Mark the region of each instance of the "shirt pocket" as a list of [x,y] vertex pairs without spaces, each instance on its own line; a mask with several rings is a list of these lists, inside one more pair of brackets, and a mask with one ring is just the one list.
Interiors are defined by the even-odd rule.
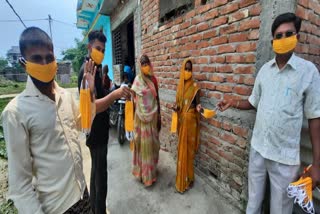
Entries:
[[296,83],[296,85],[286,85],[281,93],[283,96],[280,97],[279,101],[281,112],[288,115],[289,116],[296,116],[301,110],[302,112],[302,103],[303,95],[300,91],[299,87]]

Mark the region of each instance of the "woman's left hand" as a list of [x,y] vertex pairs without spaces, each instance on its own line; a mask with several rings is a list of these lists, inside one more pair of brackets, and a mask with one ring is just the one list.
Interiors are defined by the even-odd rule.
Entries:
[[199,114],[202,108],[201,104],[198,104],[196,107],[197,112],[199,112]]

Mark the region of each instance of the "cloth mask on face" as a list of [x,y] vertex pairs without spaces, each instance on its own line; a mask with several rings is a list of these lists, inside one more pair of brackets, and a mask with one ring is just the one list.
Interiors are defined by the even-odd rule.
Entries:
[[32,77],[37,80],[41,82],[46,83],[51,82],[54,78],[56,74],[57,70],[57,62],[55,61],[52,62],[44,65],[34,63],[24,60],[20,60],[25,64],[27,73]]
[[91,57],[93,61],[94,61],[96,65],[100,65],[102,62],[104,58],[104,54],[95,48],[92,48]]
[[295,49],[295,48],[297,44],[298,40],[296,35],[295,35],[286,38],[278,39],[273,40],[273,49],[275,53],[280,54],[284,54],[289,52]]
[[141,70],[144,75],[150,75],[151,73],[151,68],[148,64],[147,66],[141,66]]
[[185,69],[184,74],[184,78],[185,80],[189,80],[192,76],[192,72],[186,71]]

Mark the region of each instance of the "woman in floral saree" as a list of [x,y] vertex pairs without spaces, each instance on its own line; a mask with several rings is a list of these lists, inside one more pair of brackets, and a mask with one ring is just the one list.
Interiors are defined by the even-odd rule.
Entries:
[[194,81],[192,77],[192,64],[189,58],[183,61],[180,73],[180,78],[177,90],[175,110],[177,111],[178,115],[178,135],[179,139],[178,148],[177,169],[176,184],[176,190],[181,193],[185,192],[187,190],[192,187],[194,180],[194,158],[199,146],[200,112],[201,108],[200,101],[200,89]]
[[158,90],[158,86],[156,78],[154,77],[152,67],[148,56],[143,55],[140,60],[141,73],[135,78],[132,89],[135,93],[134,103],[135,103],[134,132],[133,166],[133,175],[142,181],[145,186],[151,186],[156,180],[156,173],[160,147],[159,134],[161,128],[160,109]]

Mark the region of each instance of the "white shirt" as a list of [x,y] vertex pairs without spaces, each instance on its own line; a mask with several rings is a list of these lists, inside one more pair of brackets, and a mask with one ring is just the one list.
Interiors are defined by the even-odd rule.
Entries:
[[264,158],[288,165],[296,165],[300,164],[300,136],[304,113],[307,119],[320,118],[320,79],[319,72],[313,63],[296,56],[293,54],[285,67],[280,71],[277,65],[275,59],[271,60],[262,67],[257,76],[252,94],[249,98],[249,102],[257,109],[257,114],[251,143],[253,148],[261,154]]
[[[55,93],[56,102],[53,101],[39,91],[35,86],[30,78],[28,77],[26,89],[9,103],[3,112],[2,119],[8,155],[9,187],[8,197],[13,200],[19,212],[24,214],[47,213],[57,214],[63,213],[78,201],[79,201],[86,187],[83,171],[81,150],[79,143],[80,114],[71,94],[56,84]],[[36,180],[34,186],[32,184],[32,179]]]

